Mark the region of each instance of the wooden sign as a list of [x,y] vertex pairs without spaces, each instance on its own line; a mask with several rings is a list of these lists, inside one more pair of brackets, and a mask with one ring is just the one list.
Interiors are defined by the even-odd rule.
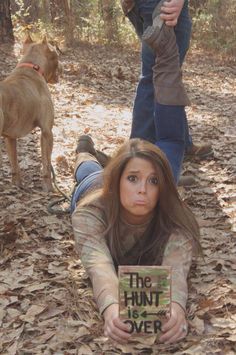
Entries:
[[131,324],[131,333],[148,334],[156,334],[160,332],[163,320],[166,319],[166,314],[170,313],[171,301],[171,267],[151,266],[119,266],[118,272],[119,278],[119,308],[120,318],[126,323]]

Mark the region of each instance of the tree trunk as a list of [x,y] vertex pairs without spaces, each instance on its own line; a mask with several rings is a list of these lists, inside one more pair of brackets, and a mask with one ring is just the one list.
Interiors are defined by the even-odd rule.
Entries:
[[0,43],[12,42],[14,41],[13,28],[11,18],[10,4],[10,0],[1,0],[0,3]]
[[48,0],[44,0],[42,1],[43,17],[42,15],[43,20],[47,23],[50,22],[50,4]]
[[54,23],[54,21],[57,16],[57,11],[58,5],[56,1],[54,0],[50,0],[50,8],[51,22]]
[[73,2],[72,0],[62,0],[62,5],[64,10],[65,16],[65,36],[66,44],[70,46],[71,45],[73,45],[74,41],[74,19],[73,12],[72,8]]
[[28,25],[29,24],[33,22],[37,22],[40,16],[39,3],[38,1],[34,0],[24,0],[24,9],[25,13],[28,12],[28,14],[29,15],[25,16],[25,21]]
[[104,23],[106,39],[107,37],[108,41],[109,42],[113,42],[111,41],[115,40],[117,33],[117,27],[115,15],[115,4],[114,0],[102,0],[101,3],[102,7],[102,11]]

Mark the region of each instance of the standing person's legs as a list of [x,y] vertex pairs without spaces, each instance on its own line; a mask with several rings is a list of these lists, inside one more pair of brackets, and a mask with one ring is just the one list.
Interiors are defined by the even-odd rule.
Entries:
[[142,42],[142,50],[141,54],[142,58],[142,66],[140,79],[137,87],[136,94],[134,101],[132,122],[130,138],[141,138],[153,143],[155,143],[155,139],[154,112],[155,104],[153,82],[153,75],[152,68],[155,63],[155,56],[152,50],[149,46]]
[[[130,138],[141,138],[154,143],[156,139],[155,134],[154,115],[155,105],[152,68],[154,65],[156,56],[152,49],[147,44],[143,43],[141,45],[141,73],[135,96],[133,110],[131,131]],[[160,1],[156,0],[143,1],[145,0],[137,0],[135,6],[135,7],[128,16],[134,26],[137,33],[141,40],[142,33],[148,26],[152,25],[152,13],[156,5]],[[141,16],[143,12],[145,12],[145,16]]]
[[[180,62],[181,67],[183,63],[190,44],[191,33],[192,29],[192,22],[189,13],[188,5],[189,1],[186,0],[184,4],[183,8],[180,14],[177,25],[175,27],[176,42],[179,50]],[[211,144],[205,144],[197,146],[193,143],[192,138],[189,132],[189,128],[187,119],[185,111],[185,153],[189,156],[194,156],[198,158],[203,159],[213,155],[213,152]]]
[[[141,53],[141,60],[142,62],[140,79],[138,84],[134,101],[132,124],[130,138],[136,138],[134,137],[142,138],[155,143],[156,139],[154,119],[155,109],[155,105],[152,68],[155,63],[156,56],[152,49],[146,44],[142,42]],[[137,0],[135,7],[128,16],[136,31],[139,37],[141,37],[143,32],[148,26],[152,25],[152,13],[159,1],[160,0]],[[187,0],[180,15],[179,21],[175,29],[177,44],[179,48],[180,58],[180,63],[182,64],[187,51],[189,47],[191,32],[191,20],[188,11],[188,4]],[[191,138],[189,135],[187,119],[185,114],[185,127],[187,145],[193,144]]]
[[185,144],[185,113],[184,106],[177,106],[163,105],[156,102],[155,120],[157,136],[156,143],[155,143],[166,155],[170,164],[176,183],[179,181],[184,154]]
[[[180,65],[182,66],[183,63],[187,52],[189,48],[191,36],[192,28],[192,22],[189,13],[188,5],[188,1],[185,1],[184,5],[180,14],[177,25],[175,27],[176,42],[179,50]],[[186,111],[185,114],[185,150],[190,146],[193,144],[191,135],[189,133],[188,121],[187,120]]]
[[[131,137],[139,137],[153,141],[153,137],[155,137],[154,143],[159,146],[168,157],[176,182],[178,181],[181,169],[182,159],[183,161],[185,138],[185,124],[186,118],[184,106],[167,105],[155,104],[153,80],[153,67],[158,58],[152,49],[146,44],[142,42],[142,75],[138,85],[134,106]],[[155,0],[143,1],[145,0],[137,0],[136,5],[136,10],[143,21],[143,25],[144,31],[147,27],[152,25],[152,13],[159,1]],[[148,115],[144,115],[146,109],[149,113]],[[152,133],[152,139],[149,138]]]
[[[161,26],[152,26],[148,27],[143,36],[143,40],[151,46],[157,55],[155,64],[153,68],[153,79],[156,102],[156,108],[154,120],[156,127],[156,145],[159,146],[166,155],[170,163],[175,180],[178,182],[184,153],[185,133],[185,105],[189,105],[189,100],[183,84],[179,59],[179,54],[174,29],[164,24]],[[159,23],[159,17],[155,19],[155,23]]]

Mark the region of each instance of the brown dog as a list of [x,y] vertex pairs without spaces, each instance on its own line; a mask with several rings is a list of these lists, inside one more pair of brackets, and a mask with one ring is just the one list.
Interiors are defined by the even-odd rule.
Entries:
[[58,67],[59,65],[57,51],[47,42],[46,38],[40,43],[34,43],[29,35],[24,43],[23,50],[23,57],[10,75],[5,80],[0,83],[0,136],[5,136],[6,145],[12,172],[12,183],[20,187],[21,181],[19,167],[17,157],[17,152],[16,139],[25,136],[36,127],[40,127],[41,131],[41,144],[43,183],[43,189],[46,191],[52,191],[51,170],[51,156],[53,144],[53,139],[52,130],[54,119],[54,109],[47,83],[54,83],[58,81]]

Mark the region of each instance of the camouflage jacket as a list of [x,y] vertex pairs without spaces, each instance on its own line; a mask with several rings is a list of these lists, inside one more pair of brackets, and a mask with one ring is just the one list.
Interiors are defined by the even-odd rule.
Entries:
[[[88,207],[80,207],[76,209],[72,216],[72,223],[74,232],[76,249],[83,265],[91,280],[93,288],[94,297],[101,313],[110,305],[114,303],[118,303],[118,278],[114,264],[108,247],[105,239],[103,233],[106,228],[106,223],[104,219],[104,215],[103,210],[89,205]],[[188,294],[187,285],[187,277],[190,267],[192,259],[192,244],[184,234],[180,233],[174,233],[170,237],[164,253],[162,265],[172,266],[172,301],[179,303],[185,309]],[[125,253],[134,245],[137,240],[143,233],[147,227],[147,223],[143,225],[136,226],[127,224],[122,220],[120,223],[120,229],[122,241],[122,249]]]

